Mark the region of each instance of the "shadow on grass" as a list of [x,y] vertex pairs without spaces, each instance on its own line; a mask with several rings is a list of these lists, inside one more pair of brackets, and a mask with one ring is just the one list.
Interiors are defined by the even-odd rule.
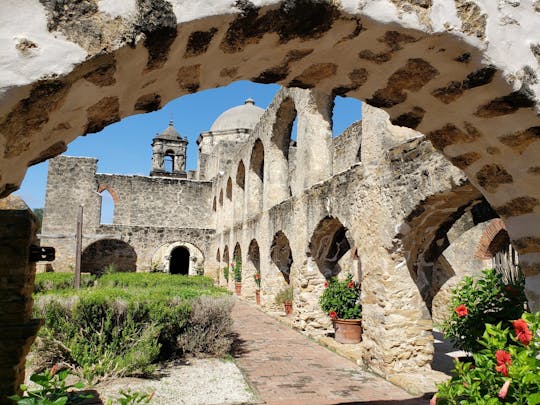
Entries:
[[250,352],[249,351],[246,346],[246,340],[240,338],[240,336],[238,333],[234,332],[235,333],[232,333],[233,342],[231,347],[230,354],[233,358],[237,358],[241,357],[246,354]]

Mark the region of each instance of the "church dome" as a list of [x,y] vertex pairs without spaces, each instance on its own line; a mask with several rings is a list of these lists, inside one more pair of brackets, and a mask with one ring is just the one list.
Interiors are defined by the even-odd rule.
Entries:
[[158,134],[153,138],[155,139],[174,140],[176,141],[181,140],[180,135],[176,130],[173,125],[172,119],[169,123],[168,127],[162,132]]
[[220,115],[211,126],[210,131],[214,132],[219,131],[238,129],[248,129],[252,130],[259,121],[265,110],[255,105],[254,99],[248,98],[243,105],[237,106],[227,110]]

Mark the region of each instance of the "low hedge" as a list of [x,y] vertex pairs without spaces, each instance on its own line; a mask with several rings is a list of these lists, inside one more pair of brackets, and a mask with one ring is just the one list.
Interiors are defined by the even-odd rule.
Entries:
[[[41,369],[58,362],[66,362],[70,367],[81,368],[83,377],[90,379],[112,375],[146,375],[152,373],[156,362],[188,354],[222,356],[230,349],[232,321],[230,316],[232,302],[226,289],[214,287],[212,280],[205,277],[174,276],[162,274],[119,273],[103,276],[95,282],[95,286],[78,290],[71,289],[53,290],[35,295],[34,316],[46,320],[40,332],[40,343],[36,346],[40,351]],[[199,339],[195,344],[193,338]]]
[[[48,272],[46,273],[40,273],[36,275],[34,293],[42,293],[46,292],[73,288],[74,284],[74,273]],[[96,278],[95,276],[88,274],[81,274],[81,287],[87,287],[92,286]]]

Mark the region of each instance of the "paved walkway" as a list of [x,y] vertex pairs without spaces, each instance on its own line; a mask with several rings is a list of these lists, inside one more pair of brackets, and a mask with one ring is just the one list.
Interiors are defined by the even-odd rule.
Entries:
[[255,308],[253,305],[237,300],[233,313],[238,341],[235,353],[236,361],[263,403],[270,405],[325,405],[330,404],[399,405],[417,405],[429,404],[428,400],[413,398],[404,391],[381,378],[365,371],[354,363],[324,348]]

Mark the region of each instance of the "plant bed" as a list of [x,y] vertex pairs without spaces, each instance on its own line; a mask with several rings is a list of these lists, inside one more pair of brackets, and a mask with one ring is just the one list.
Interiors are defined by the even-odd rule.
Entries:
[[151,274],[124,273],[104,276],[96,281],[96,286],[79,290],[70,289],[49,291],[35,296],[34,316],[46,320],[39,334],[39,342],[35,347],[38,352],[34,357],[41,361],[37,368],[43,369],[61,361],[76,369],[85,380],[100,379],[110,376],[135,375],[151,375],[158,361],[172,359],[187,355],[207,355],[220,356],[227,353],[232,342],[231,332],[232,320],[230,315],[232,303],[225,289],[214,287],[211,279],[204,277],[171,276],[164,274]]

